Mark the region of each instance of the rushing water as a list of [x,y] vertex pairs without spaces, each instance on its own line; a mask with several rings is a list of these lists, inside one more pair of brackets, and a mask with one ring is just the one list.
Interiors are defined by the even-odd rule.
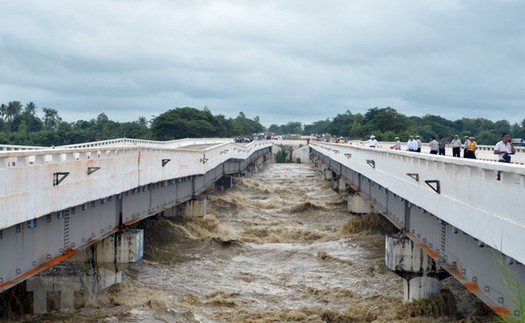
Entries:
[[127,269],[122,283],[115,285],[104,293],[86,302],[85,306],[71,314],[53,313],[40,316],[31,316],[29,320],[43,320],[67,322],[460,322],[483,321],[491,316],[475,309],[484,308],[449,279],[444,283],[461,302],[454,302],[454,297],[446,293],[433,300],[407,305],[402,304],[402,279],[384,267],[384,234],[373,230],[388,227],[379,217],[370,216],[360,221],[348,213],[345,197],[334,192],[313,166],[302,164],[271,164],[263,171],[248,178],[236,179],[234,187],[226,191],[211,192],[208,196],[208,215],[203,218],[186,218],[179,222],[158,217],[145,220],[140,224],[145,230],[145,259]]

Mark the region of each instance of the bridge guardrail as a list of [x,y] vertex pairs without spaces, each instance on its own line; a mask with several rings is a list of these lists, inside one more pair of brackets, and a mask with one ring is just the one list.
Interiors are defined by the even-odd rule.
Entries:
[[[254,151],[271,146],[273,142],[254,142],[247,145],[237,144],[228,138],[226,142],[216,139],[208,140],[185,140],[171,145],[145,146],[137,145],[111,146],[111,144],[87,148],[63,148],[0,152],[0,182],[5,183],[0,189],[0,230],[65,208],[100,199],[151,183],[176,178],[204,174],[229,159],[246,159]],[[187,147],[191,145],[213,145],[195,148]]]
[[160,141],[125,138],[119,138],[117,139],[106,140],[93,142],[73,144],[53,147],[57,149],[80,148],[89,148],[111,146],[123,146],[127,145],[134,146],[140,145],[141,146],[153,146],[157,147],[160,146],[174,148],[193,145],[212,144],[217,144],[227,142],[233,142],[233,139],[227,138],[187,138],[168,141]]
[[[443,220],[507,255],[525,264],[525,254],[522,249],[525,244],[525,216],[523,212],[525,208],[525,166],[518,165],[433,155],[351,145],[310,142],[310,147],[358,172],[403,198],[414,203]],[[439,182],[439,190],[434,189]],[[496,178],[500,172],[500,181]]]

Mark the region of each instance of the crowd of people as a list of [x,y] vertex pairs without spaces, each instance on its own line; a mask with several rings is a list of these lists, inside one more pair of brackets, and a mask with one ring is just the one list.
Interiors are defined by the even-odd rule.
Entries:
[[[430,154],[439,155],[445,155],[446,147],[448,144],[452,149],[452,157],[461,157],[461,149],[463,152],[463,158],[476,159],[477,142],[475,137],[469,136],[464,136],[463,142],[460,140],[458,135],[455,135],[451,141],[449,142],[442,136],[438,142],[433,135],[428,145]],[[498,155],[498,162],[511,163],[511,155],[515,154],[516,151],[508,132],[503,132],[501,139],[494,147],[494,154]],[[422,141],[419,135],[410,135],[406,145],[406,150],[412,152],[422,152]],[[374,148],[378,148],[379,144],[374,135],[371,135],[369,139],[365,143],[366,146]],[[393,146],[390,146],[390,149],[401,150],[401,143],[399,137],[395,137],[395,142]]]

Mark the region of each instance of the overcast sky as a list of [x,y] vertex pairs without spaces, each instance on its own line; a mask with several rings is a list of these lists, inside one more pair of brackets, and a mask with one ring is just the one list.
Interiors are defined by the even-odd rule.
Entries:
[[55,108],[66,122],[94,118],[102,111],[115,121],[135,121],[140,115],[150,119],[172,108],[189,106],[201,109],[206,106],[214,113],[234,117],[241,111],[251,118],[259,115],[262,125],[283,124],[293,120],[308,123],[333,117],[348,110],[354,113],[365,113],[371,108],[389,106],[408,116],[439,115],[451,120],[467,117],[483,117],[494,121],[505,119],[513,123],[525,119],[525,1],[517,0],[325,0],[249,0],[243,1],[203,0],[132,0],[46,1],[0,0],[0,104],[15,100],[37,103],[40,116],[42,107]]

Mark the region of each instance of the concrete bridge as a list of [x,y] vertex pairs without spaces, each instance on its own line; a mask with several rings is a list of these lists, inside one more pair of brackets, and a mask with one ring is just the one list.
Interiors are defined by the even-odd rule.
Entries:
[[[149,216],[162,213],[168,216],[205,210],[204,202],[198,196],[207,189],[216,185],[228,188],[231,184],[231,177],[254,170],[271,157],[272,142],[259,141],[246,144],[237,144],[229,139],[188,139],[165,142],[123,139],[51,148],[6,146],[0,153],[0,177],[2,185],[0,192],[0,293],[46,269],[87,250],[89,255],[81,254],[79,258],[90,258],[90,262],[113,263],[123,263],[141,258],[141,232],[125,231],[129,226]],[[56,282],[46,280],[28,281],[27,288],[40,296],[34,303],[34,312],[46,312],[45,288],[72,293],[79,281],[72,278],[71,282],[61,286]],[[62,305],[71,309],[72,303],[62,296]],[[107,283],[92,290],[102,289]]]
[[[186,213],[203,214],[206,201],[200,198],[201,193],[212,186],[229,187],[233,176],[254,171],[272,158],[272,153],[287,146],[294,147],[289,160],[306,162],[309,156],[340,193],[349,195],[349,210],[355,213],[379,212],[400,229],[399,235],[386,237],[386,266],[406,279],[404,296],[407,301],[432,295],[440,290],[440,279],[451,274],[500,315],[522,315],[520,306],[514,301],[517,291],[507,287],[506,283],[513,282],[525,287],[525,251],[524,181],[525,167],[517,164],[504,164],[491,161],[471,160],[366,147],[359,145],[298,141],[258,141],[247,144],[238,144],[229,139],[188,139],[165,142],[125,139],[105,141],[50,148],[10,146],[0,147],[0,177],[3,184],[0,193],[0,293],[27,279],[27,289],[35,293],[34,312],[46,312],[45,289],[58,290],[65,294],[70,293],[80,281],[74,277],[65,285],[39,278],[35,274],[73,257],[99,263],[126,263],[140,259],[142,232],[126,229],[140,220],[159,213],[170,216]],[[61,301],[63,308],[73,308],[65,296]],[[112,278],[99,284],[93,291],[111,284]]]
[[370,209],[383,215],[400,229],[400,234],[386,238],[385,260],[387,267],[405,278],[405,300],[427,297],[440,290],[440,280],[446,275],[452,275],[496,312],[501,315],[522,316],[523,304],[523,289],[525,285],[525,213],[525,167],[518,164],[507,164],[490,161],[474,160],[386,149],[379,149],[356,145],[323,143],[310,141],[310,145],[315,163],[324,170],[326,179],[332,180],[335,188],[349,193],[349,209],[357,213],[368,213]]

